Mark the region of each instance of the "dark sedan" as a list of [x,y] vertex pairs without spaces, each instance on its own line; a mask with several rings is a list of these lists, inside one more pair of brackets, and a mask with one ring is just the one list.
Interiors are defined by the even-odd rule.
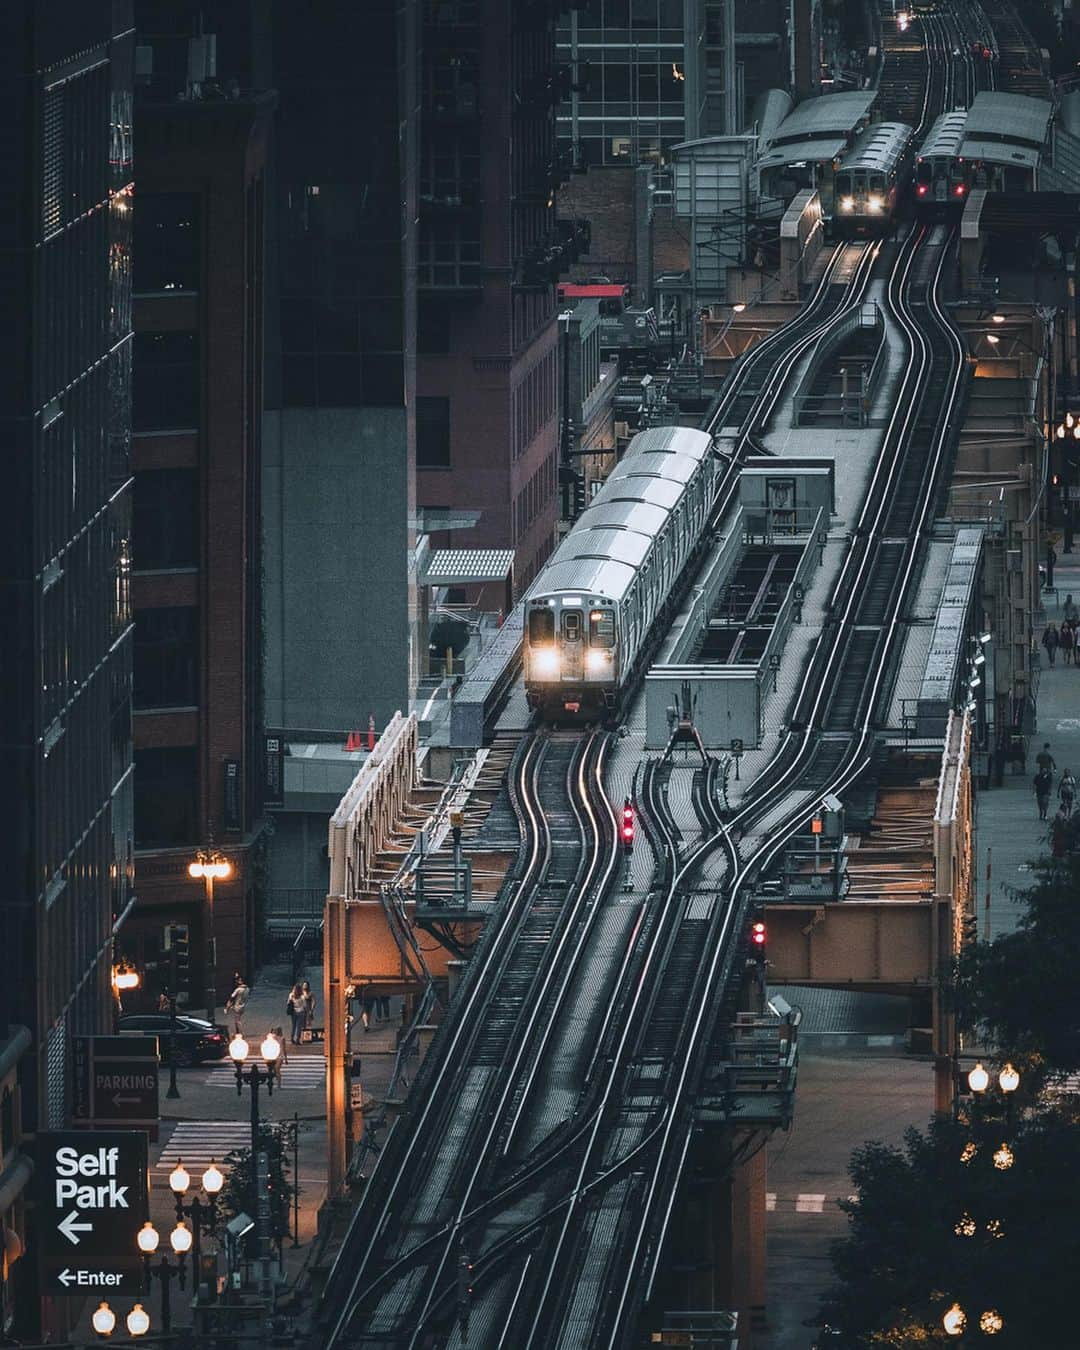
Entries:
[[[225,1026],[214,1024],[205,1019],[185,1014],[177,1014],[175,1031],[176,1063],[181,1066],[224,1058],[228,1051],[229,1032]],[[156,1035],[159,1039],[159,1054],[162,1062],[167,1064],[169,1055],[170,1016],[166,1012],[122,1015],[119,1020],[119,1034],[142,1035]]]

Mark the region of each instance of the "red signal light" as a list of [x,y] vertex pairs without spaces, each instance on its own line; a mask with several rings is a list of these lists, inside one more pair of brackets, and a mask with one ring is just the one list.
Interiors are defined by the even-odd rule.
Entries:
[[917,187],[917,193],[921,196],[926,194],[928,190],[927,185],[923,184],[919,184]]
[[965,192],[965,186],[962,184],[958,184],[955,189],[955,195],[959,196],[963,196]]
[[621,834],[625,852],[631,852],[634,840],[635,826],[635,820],[634,809],[629,798],[626,798],[623,805]]
[[758,920],[752,923],[750,936],[752,949],[758,961],[763,961],[765,957],[765,952],[767,933],[765,921]]

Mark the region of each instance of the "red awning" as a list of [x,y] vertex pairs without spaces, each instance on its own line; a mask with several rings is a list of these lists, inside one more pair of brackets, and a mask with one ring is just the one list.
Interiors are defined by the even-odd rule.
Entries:
[[626,285],[616,283],[602,284],[579,284],[565,283],[558,286],[558,293],[560,298],[623,298],[627,289]]

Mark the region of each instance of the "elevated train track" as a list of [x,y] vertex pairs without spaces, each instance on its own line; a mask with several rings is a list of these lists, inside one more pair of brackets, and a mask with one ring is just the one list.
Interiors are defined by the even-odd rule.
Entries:
[[[881,453],[803,687],[777,754],[734,814],[721,811],[715,761],[695,776],[695,830],[678,829],[667,804],[663,768],[646,765],[637,788],[658,868],[645,905],[631,910],[621,960],[601,984],[588,956],[591,933],[616,907],[599,903],[619,874],[618,827],[602,783],[612,738],[602,733],[537,732],[521,742],[510,778],[523,841],[522,860],[500,916],[488,926],[414,1088],[408,1111],[392,1132],[331,1273],[311,1347],[491,1346],[508,1350],[632,1346],[641,1311],[653,1295],[690,1146],[698,1098],[738,971],[752,894],[825,791],[844,792],[868,767],[926,537],[942,487],[963,390],[962,347],[945,314],[939,292],[951,235],[919,227],[888,252],[888,309],[906,337],[908,357]],[[736,490],[739,459],[751,451],[798,362],[865,293],[882,248],[859,244],[837,250],[801,315],[743,356],[711,410],[706,429],[738,428],[714,518],[720,519]],[[968,57],[955,61],[945,23],[926,28],[937,36],[919,123],[977,76]],[[567,1014],[581,1008],[580,1024],[570,1035]]]

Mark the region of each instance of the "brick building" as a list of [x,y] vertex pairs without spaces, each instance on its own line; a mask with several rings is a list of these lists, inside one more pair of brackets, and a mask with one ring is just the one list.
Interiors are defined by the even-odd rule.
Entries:
[[554,143],[554,26],[559,4],[508,5],[502,0],[452,0],[426,10],[422,38],[417,445],[417,498],[429,528],[437,532],[438,509],[481,509],[476,527],[458,536],[436,532],[434,542],[465,546],[514,545],[515,581],[519,593],[536,574],[554,544],[557,518],[557,332],[553,282],[564,263],[553,202],[559,176]]
[[[167,27],[159,18],[140,29],[135,132],[142,148],[135,222],[134,523],[132,595],[135,613],[134,697],[138,903],[126,944],[146,973],[142,996],[149,1001],[168,980],[167,949],[176,930],[188,939],[191,966],[178,982],[178,998],[197,1012],[203,1005],[210,936],[216,941],[216,1003],[227,997],[233,970],[249,971],[254,957],[254,853],[262,827],[260,757],[262,724],[260,442],[262,405],[264,173],[273,95],[241,90],[237,81],[216,78],[213,46],[182,16]],[[216,886],[212,920],[206,910],[203,885],[186,870],[199,849],[219,849],[232,864],[232,877]]]

